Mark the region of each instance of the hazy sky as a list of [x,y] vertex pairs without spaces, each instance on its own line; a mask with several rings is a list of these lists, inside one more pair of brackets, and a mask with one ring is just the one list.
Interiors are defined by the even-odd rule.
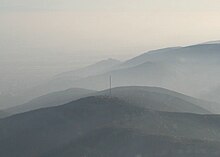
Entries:
[[220,0],[0,0],[0,76],[0,88],[3,84],[5,86],[10,84],[11,88],[15,87],[14,82],[23,87],[22,81],[27,79],[32,81],[26,81],[27,87],[34,82],[39,81],[54,74],[74,68],[92,63],[101,59],[111,57],[121,59],[126,59],[141,53],[147,50],[171,46],[179,46],[220,39]]

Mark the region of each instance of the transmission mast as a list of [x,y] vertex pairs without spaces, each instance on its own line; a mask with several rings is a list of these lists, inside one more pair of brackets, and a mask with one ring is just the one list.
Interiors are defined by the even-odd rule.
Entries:
[[112,96],[112,78],[110,74],[109,81],[109,95]]

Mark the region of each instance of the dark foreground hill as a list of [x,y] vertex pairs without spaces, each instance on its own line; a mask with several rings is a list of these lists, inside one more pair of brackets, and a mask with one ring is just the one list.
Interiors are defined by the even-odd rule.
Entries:
[[[179,113],[163,112],[148,110],[142,107],[135,106],[128,103],[117,98],[111,97],[98,96],[96,97],[87,97],[61,106],[42,109],[21,114],[0,120],[0,156],[9,157],[16,157],[20,156],[25,157],[39,157],[47,155],[61,149],[60,156],[76,156],[81,155],[78,153],[93,151],[93,156],[100,152],[102,153],[109,152],[109,156],[113,157],[117,156],[119,152],[114,150],[114,144],[106,138],[118,139],[117,149],[126,154],[131,146],[133,142],[138,142],[142,136],[142,143],[137,143],[137,146],[144,149],[148,146],[150,135],[158,135],[155,142],[155,147],[158,145],[158,151],[161,152],[167,148],[168,144],[160,145],[156,144],[164,140],[164,136],[169,136],[171,142],[168,147],[175,150],[177,145],[172,142],[174,137],[190,139],[188,143],[190,151],[188,151],[188,147],[184,147],[186,142],[180,143],[179,152],[189,152],[188,156],[193,156],[195,152],[207,147],[204,151],[198,155],[205,156],[209,151],[211,157],[215,157],[216,155],[220,155],[217,148],[219,148],[218,142],[214,142],[210,144],[204,141],[220,141],[220,116],[214,115],[200,115],[184,113]],[[91,135],[91,133],[108,127],[116,129],[116,134],[110,130],[109,132],[101,131],[101,134],[97,133]],[[70,143],[70,149],[73,142],[74,149],[80,149],[63,155],[63,149],[65,154],[67,148],[67,151]],[[126,128],[124,136],[118,136],[118,131],[124,128]],[[106,142],[106,146],[100,147],[99,140]],[[166,152],[160,157],[166,157],[170,155],[170,152]],[[194,145],[194,139],[199,140],[198,146]],[[128,145],[118,145],[125,140]],[[101,150],[94,151],[94,146],[98,146],[96,148],[101,148]],[[133,137],[133,134],[138,134],[131,139],[125,137],[129,136]],[[135,130],[135,132],[127,132],[126,130]],[[155,157],[149,153],[149,157]],[[131,150],[131,153],[137,152]],[[78,147],[74,146],[78,143]],[[85,154],[89,156],[91,154]]]
[[51,152],[43,157],[68,157],[77,156],[100,157],[207,157],[209,156],[214,157],[218,157],[220,153],[220,143],[207,141],[195,140],[165,136],[153,135],[146,134],[143,132],[138,131],[124,128],[105,128],[93,132],[72,142],[68,144],[62,148]]
[[0,118],[3,118],[9,116],[9,114],[3,111],[0,111]]

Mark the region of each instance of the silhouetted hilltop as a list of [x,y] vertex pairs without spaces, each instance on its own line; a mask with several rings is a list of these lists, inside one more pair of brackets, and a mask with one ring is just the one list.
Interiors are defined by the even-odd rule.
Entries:
[[[46,155],[53,150],[59,150],[65,148],[66,144],[70,143],[80,138],[88,135],[92,131],[108,127],[121,128],[128,128],[128,129],[140,131],[147,135],[152,134],[202,140],[213,140],[220,141],[220,117],[216,115],[200,115],[184,113],[160,112],[146,109],[142,107],[135,106],[118,98],[106,96],[95,96],[81,99],[61,106],[42,109],[24,113],[0,120],[0,156],[6,156],[15,157],[19,156],[26,157],[37,157]],[[192,147],[192,150],[200,150],[200,147],[196,148]],[[106,146],[106,150],[111,151],[111,149]],[[120,144],[121,140],[119,136],[118,141]],[[141,147],[145,147],[144,142]],[[77,154],[73,154],[73,156],[77,156]],[[106,137],[109,136],[107,132]],[[101,136],[96,138],[103,138]],[[93,145],[98,144],[94,142]],[[126,146],[125,149],[130,148]],[[79,145],[79,149],[80,147],[83,145]],[[213,147],[215,151],[215,146],[213,146]],[[92,149],[90,146],[88,149]]]
[[76,76],[81,77],[86,77],[94,75],[100,74],[104,72],[108,71],[112,69],[121,63],[121,61],[114,59],[108,58],[110,59],[104,60],[103,60],[94,64],[72,71],[67,72],[59,74],[55,77],[59,78],[63,78],[63,79]]
[[[111,93],[113,97],[117,97],[133,105],[135,105],[149,109],[158,111],[179,112],[197,113],[201,114],[210,113],[208,110],[209,107],[211,103],[208,103],[204,101],[187,96],[176,92],[161,88],[157,87],[152,87],[134,86],[130,86],[128,87],[119,87],[113,88]],[[105,90],[97,94],[108,95],[109,95],[109,90]],[[206,107],[207,109],[203,109]]]
[[34,99],[22,105],[20,105],[10,108],[6,110],[11,115],[18,113],[20,113],[38,109],[40,108],[44,108],[49,107],[62,105],[67,103],[78,99],[84,97],[91,95],[91,94],[96,92],[96,91],[85,89],[76,88],[72,88],[64,91],[60,91],[44,95]]
[[[112,96],[117,97],[124,101],[133,105],[143,107],[147,109],[155,110],[159,111],[178,112],[186,112],[202,114],[213,113],[219,113],[220,109],[219,111],[217,107],[211,111],[211,107],[214,106],[213,103],[208,102],[193,98],[176,92],[161,88],[155,87],[130,86],[128,87],[117,87],[112,89]],[[21,105],[5,110],[10,116],[15,114],[43,108],[62,105],[69,102],[85,97],[95,95],[102,95],[109,96],[109,90],[98,92],[85,89],[81,89],[73,88],[68,90],[51,93],[40,97],[33,100],[25,104]],[[214,105],[217,106],[218,104]]]

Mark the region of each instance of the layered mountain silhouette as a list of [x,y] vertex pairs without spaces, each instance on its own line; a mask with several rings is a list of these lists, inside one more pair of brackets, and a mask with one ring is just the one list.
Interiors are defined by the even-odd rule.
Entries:
[[205,64],[208,62],[213,62],[214,61],[218,63],[218,58],[214,58],[220,55],[219,51],[220,47],[220,43],[207,44],[205,43],[201,44],[184,47],[179,47],[169,48],[151,51],[131,59],[122,64],[122,66],[126,67],[135,66],[143,63],[149,61],[154,61],[159,62],[157,61],[164,62],[180,62],[197,63],[202,62]]
[[[147,86],[158,86],[181,92],[190,95],[196,96],[205,91],[219,84],[220,74],[219,76],[220,71],[219,67],[220,65],[219,61],[220,53],[220,44],[200,44],[186,47],[178,47],[152,51],[149,52],[136,57],[121,64],[117,66],[115,66],[113,70],[104,71],[100,74],[89,76],[85,78],[78,80],[74,80],[70,81],[68,85],[72,87],[75,87],[101,90],[106,88],[108,84],[108,76],[112,74],[114,86],[128,86],[132,85]],[[44,88],[48,88],[47,86]]]
[[[128,86],[130,87],[119,87],[111,89],[111,96],[117,97],[126,102],[136,106],[143,107],[147,109],[155,110],[159,111],[178,112],[183,112],[203,114],[216,113],[220,113],[220,108],[219,104],[205,101],[184,95],[176,92],[161,88],[157,87]],[[84,97],[91,96],[99,96],[101,95],[106,96],[110,96],[109,89],[100,92],[84,89],[80,89],[74,88],[63,91],[57,92],[52,93],[42,96],[22,105],[20,105],[5,110],[8,114],[8,116],[33,110],[55,106],[63,105],[64,104]]]
[[[11,98],[8,100],[16,99],[13,101],[13,105],[23,104],[23,103],[31,100],[35,98],[52,92],[64,90],[71,88],[81,88],[97,90],[103,90],[108,88],[108,82],[110,74],[113,80],[113,87],[124,86],[157,86],[180,92],[194,97],[198,97],[220,85],[220,70],[219,68],[220,64],[219,60],[220,54],[220,44],[217,42],[212,42],[210,43],[206,43],[184,47],[177,47],[161,49],[148,52],[124,62],[122,62],[112,59],[106,60],[84,68],[60,74],[56,76],[49,81],[43,84],[19,94],[17,97]],[[10,103],[4,100],[3,104],[10,105]],[[14,102],[19,102],[16,104]]]
[[59,74],[60,75],[54,76],[57,78],[68,79],[76,76],[82,78],[82,77],[86,77],[95,75],[100,74],[104,72],[109,71],[113,69],[121,63],[121,61],[114,59],[108,58],[110,59],[104,60],[99,62],[88,66],[83,68],[72,71],[67,72]]
[[[220,46],[219,42],[208,42],[206,43],[184,47],[175,47],[151,51],[126,61],[122,62],[111,59],[105,60],[98,63],[81,69],[75,70],[57,75],[48,82],[17,95],[1,95],[1,102],[3,107],[10,106],[16,106],[4,110],[0,110],[0,156],[5,157],[76,157],[179,157],[220,157],[220,115],[214,115],[220,112],[220,105],[214,102],[220,102],[218,98],[220,82],[220,64],[219,60],[220,54]],[[109,76],[111,76],[113,88],[109,89]],[[195,98],[200,96],[208,101]]]
[[95,89],[101,89],[106,88],[109,75],[111,75],[113,79],[113,86],[129,86],[133,85],[146,86],[157,86],[162,87],[173,90],[193,96],[198,96],[202,93],[207,91],[219,85],[220,75],[219,63],[220,51],[220,44],[205,44],[199,45],[179,48],[172,48],[163,50],[159,50],[147,53],[125,62],[118,67],[119,68],[101,75],[95,76],[90,77],[73,82],[72,86]]
[[47,94],[59,91],[67,90],[74,87],[72,86],[72,82],[79,80],[83,78],[100,74],[113,69],[122,62],[118,61],[120,60],[110,59],[112,58],[109,59],[100,61],[100,62],[75,70],[59,74],[55,76],[46,82],[40,85],[17,94],[12,94],[14,95],[8,94],[0,95],[0,100],[1,106],[3,109],[23,104],[30,101],[35,98],[46,95]]
[[[183,156],[185,155],[192,156],[204,156],[208,154],[212,157],[220,155],[219,149],[220,133],[220,117],[217,115],[201,115],[185,113],[181,113],[163,112],[146,109],[146,108],[128,103],[118,98],[106,96],[92,96],[75,101],[61,106],[42,109],[24,113],[0,120],[0,156],[6,156],[15,157],[19,156],[26,157],[50,156],[54,153],[61,156],[79,156],[84,155],[91,156],[102,155],[112,157],[130,153],[140,153],[140,155],[154,157],[154,150],[149,150],[154,146],[158,146],[161,150],[158,155],[164,156],[175,155],[179,153]],[[155,145],[150,145],[151,142]],[[137,147],[131,148],[136,145]],[[145,149],[149,146],[149,149]],[[167,149],[168,146],[170,151]]]
[[84,97],[91,95],[91,94],[96,92],[96,91],[84,89],[77,88],[73,88],[64,91],[60,91],[44,95],[39,97],[32,100],[27,103],[10,108],[6,109],[5,111],[11,115],[19,113],[25,112],[42,108],[46,108],[49,107],[62,105],[67,103],[78,99]]
[[[77,70],[64,73],[57,75],[49,81],[28,91],[26,91],[30,93],[29,97],[35,97],[50,93],[56,91],[64,90],[68,89],[72,87],[78,87],[71,84],[74,82],[80,80],[84,78],[95,76],[107,72],[105,71],[109,71],[114,68],[121,63],[120,61],[112,59],[108,59],[99,62]],[[25,95],[28,93],[22,93]],[[84,88],[87,89],[91,89],[89,88]]]

